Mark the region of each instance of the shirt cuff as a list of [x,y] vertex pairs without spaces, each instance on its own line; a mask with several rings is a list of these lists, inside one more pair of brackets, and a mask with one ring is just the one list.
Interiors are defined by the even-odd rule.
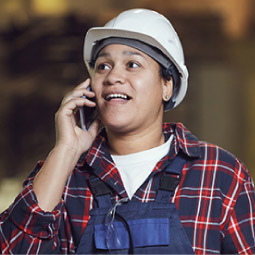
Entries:
[[63,207],[63,200],[56,206],[52,212],[46,212],[42,210],[39,206],[37,201],[36,196],[33,190],[32,182],[29,182],[15,200],[11,207],[8,209],[9,211],[10,218],[15,225],[24,232],[35,237],[46,239],[50,239],[57,235],[59,229],[60,223]]

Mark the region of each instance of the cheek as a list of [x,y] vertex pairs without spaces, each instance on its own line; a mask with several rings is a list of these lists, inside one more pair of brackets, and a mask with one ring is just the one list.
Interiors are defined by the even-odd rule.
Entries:
[[162,87],[160,77],[156,76],[157,75],[148,74],[145,79],[136,80],[136,86],[143,98],[149,98],[150,102],[157,102],[161,103],[162,101],[163,88]]
[[92,90],[95,92],[98,86],[98,82],[96,78],[93,76],[91,76],[91,84],[90,85]]

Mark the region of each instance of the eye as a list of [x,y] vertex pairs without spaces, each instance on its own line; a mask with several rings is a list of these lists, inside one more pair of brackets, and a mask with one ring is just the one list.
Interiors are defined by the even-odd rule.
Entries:
[[104,63],[100,63],[96,66],[96,70],[100,71],[109,70],[110,70],[110,66],[108,64]]
[[138,63],[131,61],[129,62],[128,63],[128,68],[133,68],[131,69],[136,68],[140,67],[140,66]]

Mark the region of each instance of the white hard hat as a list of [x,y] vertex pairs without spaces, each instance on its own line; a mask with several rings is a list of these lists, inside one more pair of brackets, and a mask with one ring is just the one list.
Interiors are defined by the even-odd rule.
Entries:
[[162,15],[154,11],[145,9],[131,9],[121,13],[102,27],[96,27],[89,29],[85,37],[84,48],[84,60],[90,74],[91,72],[90,62],[93,56],[92,55],[93,47],[100,41],[110,37],[134,39],[145,43],[158,49],[168,58],[173,62],[180,74],[180,82],[179,87],[172,99],[173,102],[171,106],[164,108],[167,110],[174,108],[181,103],[186,93],[188,84],[187,82],[188,78],[188,71],[185,65],[183,50],[181,43],[178,36],[170,22]]

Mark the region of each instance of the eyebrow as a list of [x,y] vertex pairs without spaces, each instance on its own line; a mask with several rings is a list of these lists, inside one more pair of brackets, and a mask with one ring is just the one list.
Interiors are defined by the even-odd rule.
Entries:
[[[144,58],[142,54],[138,52],[130,51],[124,51],[123,50],[122,55],[133,56],[135,55],[140,56]],[[104,52],[101,53],[100,52],[97,58],[102,57],[110,57],[110,53]]]

